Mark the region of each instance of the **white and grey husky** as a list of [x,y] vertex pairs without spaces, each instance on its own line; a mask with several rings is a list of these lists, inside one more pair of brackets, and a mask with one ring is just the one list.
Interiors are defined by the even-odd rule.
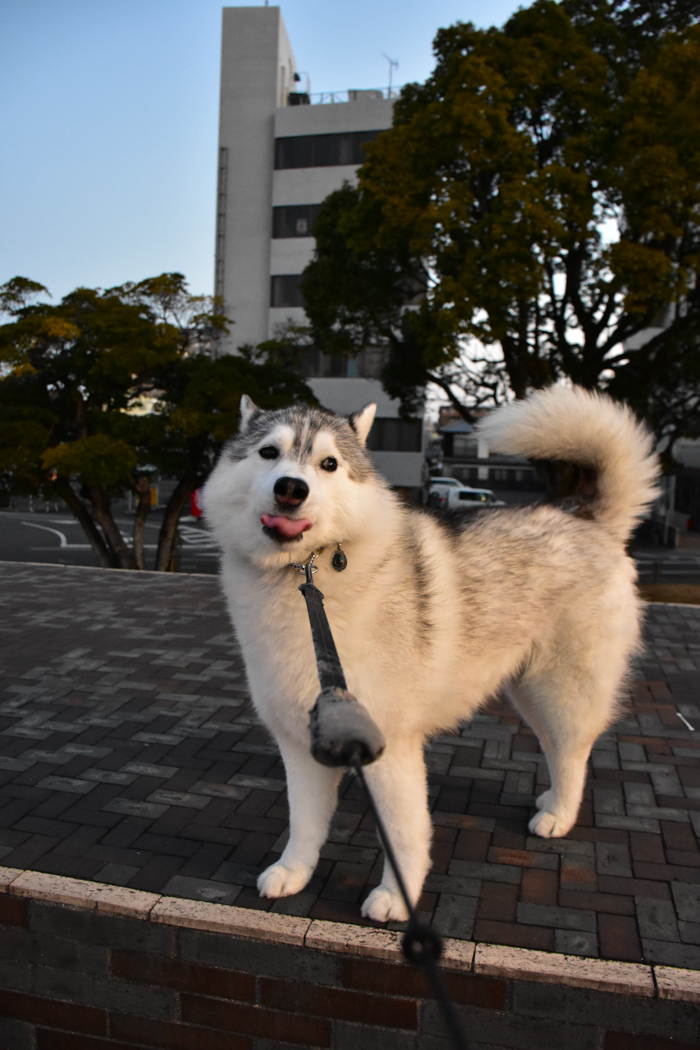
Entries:
[[[316,576],[350,690],[368,710],[387,740],[386,751],[366,772],[414,901],[418,898],[428,869],[431,832],[423,751],[425,739],[468,718],[501,687],[540,739],[550,771],[551,787],[539,797],[529,829],[543,837],[566,835],[577,819],[591,746],[615,717],[630,658],[639,645],[640,604],[635,588],[635,568],[624,547],[636,519],[654,497],[658,469],[650,437],[628,410],[601,396],[559,385],[496,410],[481,427],[492,449],[507,453],[581,464],[590,498],[584,513],[546,505],[476,512],[450,523],[402,504],[373,467],[364,445],[376,410],[372,404],[348,418],[299,405],[276,411],[260,411],[247,397],[242,398],[240,431],[226,446],[205,488],[205,514],[222,550],[222,581],[235,631],[242,648],[254,705],[279,745],[286,771],[291,835],[280,860],[261,873],[257,887],[264,898],[299,893],[314,871],[336,804],[340,771],[317,764],[310,754],[309,713],[320,690],[311,634],[295,566],[319,551]],[[364,901],[363,914],[380,921],[407,917],[390,867],[385,864],[382,882]],[[336,572],[330,563],[341,542],[348,568]]]

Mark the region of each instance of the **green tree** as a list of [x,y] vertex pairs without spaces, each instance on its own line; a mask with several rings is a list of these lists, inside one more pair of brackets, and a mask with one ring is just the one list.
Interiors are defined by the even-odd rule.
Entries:
[[[15,278],[0,289],[0,307],[13,318],[0,329],[0,476],[16,492],[43,492],[48,498],[62,497],[80,522],[103,567],[143,568],[143,529],[149,506],[144,472],[147,464],[179,479],[164,511],[155,568],[173,568],[178,521],[194,489],[203,483],[224,440],[238,424],[238,403],[244,391],[268,408],[313,395],[297,376],[240,358],[215,356],[217,334],[227,327],[216,300],[190,295],[182,274],[165,275],[106,291],[79,288],[56,305],[33,301],[47,289],[24,278]],[[131,488],[138,496],[133,547],[124,540],[112,512],[113,500]]]
[[[700,37],[700,2],[540,0],[515,14],[502,29],[479,30],[467,23],[440,30],[435,40],[436,68],[424,85],[407,85],[396,105],[393,126],[369,146],[357,187],[346,186],[326,200],[316,225],[317,253],[304,276],[303,289],[316,343],[334,352],[355,352],[370,342],[386,346],[385,387],[411,411],[429,381],[441,387],[467,419],[474,404],[538,388],[564,375],[589,388],[605,387],[645,409],[667,435],[700,428],[700,406],[673,420],[672,397],[679,371],[692,384],[698,373],[700,315]],[[643,334],[663,317],[664,323],[649,341]]]

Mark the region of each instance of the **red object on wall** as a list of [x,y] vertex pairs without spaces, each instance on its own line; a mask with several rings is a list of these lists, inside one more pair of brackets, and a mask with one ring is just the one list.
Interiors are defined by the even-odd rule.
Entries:
[[191,515],[196,518],[201,518],[203,514],[203,509],[201,499],[201,489],[195,489],[191,496]]

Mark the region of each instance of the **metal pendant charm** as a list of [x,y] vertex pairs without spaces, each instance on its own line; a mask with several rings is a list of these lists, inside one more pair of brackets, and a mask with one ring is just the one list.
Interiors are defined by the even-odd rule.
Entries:
[[338,546],[331,559],[331,564],[334,570],[341,573],[348,565],[347,557],[338,542]]

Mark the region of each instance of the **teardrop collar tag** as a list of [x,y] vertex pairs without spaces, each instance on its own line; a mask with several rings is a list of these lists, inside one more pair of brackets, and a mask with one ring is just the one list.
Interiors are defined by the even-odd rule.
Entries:
[[338,543],[337,549],[332,556],[331,561],[331,565],[334,570],[338,572],[341,572],[346,569],[348,562],[345,552],[343,551],[340,543]]

